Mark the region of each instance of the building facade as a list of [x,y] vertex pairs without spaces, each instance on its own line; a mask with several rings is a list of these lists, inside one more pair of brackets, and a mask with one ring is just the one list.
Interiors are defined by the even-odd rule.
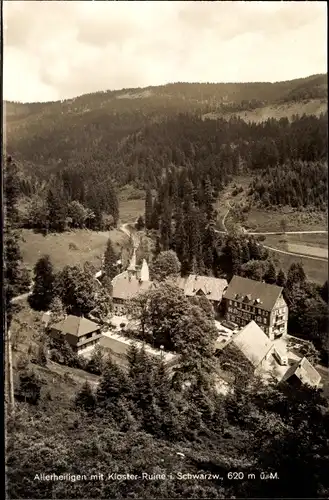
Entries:
[[259,325],[269,338],[273,340],[286,334],[287,333],[288,311],[287,305],[282,295],[283,288],[281,287],[245,278],[238,276],[234,276],[231,281],[224,295],[223,299],[225,302],[225,318],[241,327],[245,326],[252,320]]
[[64,342],[67,341],[74,351],[78,353],[97,344],[102,337],[100,330],[100,326],[84,317],[78,317],[73,315],[69,315],[61,321],[53,325],[49,328],[48,333],[53,339]]

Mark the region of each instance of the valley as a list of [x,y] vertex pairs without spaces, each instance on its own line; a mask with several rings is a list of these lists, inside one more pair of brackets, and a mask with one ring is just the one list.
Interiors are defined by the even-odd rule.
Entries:
[[[28,453],[34,468],[45,463],[57,472],[62,467],[83,471],[116,467],[158,470],[159,463],[171,470],[185,467],[192,471],[220,469],[226,477],[232,469],[248,470],[255,463],[261,468],[280,467],[280,475],[291,469],[289,449],[285,460],[277,460],[277,443],[291,440],[294,446],[305,446],[298,422],[311,429],[316,415],[315,435],[326,432],[325,418],[320,411],[328,396],[327,344],[328,288],[326,102],[323,74],[306,79],[274,84],[215,85],[183,84],[91,94],[67,101],[33,105],[7,104],[8,132],[6,170],[7,229],[6,299],[10,317],[6,348],[12,355],[14,375],[12,390],[8,381],[8,406],[17,407],[11,441],[9,475],[14,498],[28,491],[30,496],[66,498],[67,485],[43,488],[23,476],[21,463]],[[274,491],[262,486],[255,490],[226,481],[217,488],[194,485],[183,490],[184,498],[233,496]],[[71,496],[126,497],[125,486],[104,485],[99,481],[72,485]],[[182,485],[166,481],[165,499],[182,490]],[[146,491],[136,483],[133,495],[140,499]],[[151,486],[147,491],[158,495],[159,485]]]

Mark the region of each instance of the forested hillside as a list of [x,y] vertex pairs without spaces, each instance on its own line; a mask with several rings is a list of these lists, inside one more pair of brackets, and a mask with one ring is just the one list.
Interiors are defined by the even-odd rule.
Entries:
[[[7,126],[6,149],[20,163],[21,177],[21,192],[30,202],[24,226],[47,230],[63,230],[68,216],[72,227],[84,225],[92,229],[101,229],[104,225],[104,214],[111,217],[111,222],[115,225],[118,218],[118,203],[115,192],[118,187],[131,184],[145,191],[147,187],[158,190],[164,177],[170,172],[177,179],[185,169],[181,182],[190,181],[196,193],[209,178],[216,197],[231,178],[242,172],[248,172],[254,179],[250,192],[250,202],[264,205],[289,205],[297,209],[310,206],[324,210],[327,202],[327,146],[326,75],[317,75],[306,79],[275,83],[225,84],[193,84],[177,83],[164,86],[96,93],[61,102],[28,104],[6,103]],[[325,112],[318,115],[301,115],[277,120],[272,118],[260,123],[250,123],[235,115],[244,110],[260,109],[264,106],[299,102],[301,111],[309,100],[322,100]],[[45,220],[44,212],[58,214],[62,221],[52,228],[53,221]]]
[[[210,113],[216,113],[216,116],[229,118],[236,112],[258,108],[271,104],[277,106],[287,103],[300,102],[302,115],[303,102],[314,100],[322,104],[319,109],[326,111],[327,88],[326,75],[316,75],[309,78],[277,83],[211,84],[196,84],[178,83],[140,89],[124,89],[120,91],[99,92],[59,102],[26,104],[12,103],[5,103],[7,153],[14,154],[16,158],[33,163],[33,170],[44,173],[61,169],[71,163],[75,168],[96,161],[110,172],[114,155],[120,152],[127,139],[145,128],[152,128],[153,124],[173,119],[182,113],[191,114],[200,118]],[[122,162],[126,164],[126,158],[122,156]]]

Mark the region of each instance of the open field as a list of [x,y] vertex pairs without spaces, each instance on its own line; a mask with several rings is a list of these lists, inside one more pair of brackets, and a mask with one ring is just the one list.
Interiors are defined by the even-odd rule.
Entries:
[[[292,263],[301,262],[302,264],[308,279],[317,283],[321,285],[328,279],[328,262],[324,261],[317,260],[313,260],[306,257],[298,257],[296,256],[283,254],[269,250],[269,253],[277,268],[281,268],[287,273]],[[267,246],[267,241],[264,242]]]
[[113,243],[115,250],[119,253],[121,249],[128,241],[128,236],[118,229],[102,232],[97,232],[86,230],[79,230],[56,234],[49,234],[46,236],[24,229],[22,232],[23,239],[21,243],[21,248],[23,260],[28,267],[32,268],[40,257],[45,254],[49,254],[55,269],[60,269],[67,265],[83,264],[87,260],[97,267],[100,267],[102,257],[104,253],[108,238],[110,237]]
[[282,220],[284,219],[286,226],[285,231],[299,231],[322,230],[327,230],[327,214],[322,212],[312,212],[288,211],[288,209],[283,208],[277,211],[253,208],[246,215],[246,220],[243,225],[247,230],[257,232],[273,232],[282,231]]
[[[302,116],[303,114],[310,115],[314,115],[318,116],[327,111],[327,103],[325,99],[311,99],[303,101],[293,102],[260,107],[253,110],[249,110],[224,114],[228,118],[234,116],[239,117],[245,121],[259,123],[267,120],[271,118],[278,120],[282,118],[287,118],[290,120],[297,115]],[[223,116],[223,113],[208,113],[202,116],[208,119],[217,119]]]
[[298,235],[285,234],[281,235],[266,235],[264,242],[267,246],[278,248],[278,249],[294,253],[318,257],[322,259],[328,259],[328,234],[296,234]]
[[136,199],[134,200],[123,200],[119,202],[119,206],[120,220],[121,223],[128,223],[135,222],[140,215],[144,216],[145,208],[145,201],[141,199]]
[[303,234],[299,235],[267,235],[262,243],[267,246],[280,249],[279,250],[292,252],[292,248],[299,251],[301,253],[305,253],[305,257],[301,257],[269,251],[277,265],[287,272],[290,266],[294,262],[301,262],[308,278],[316,283],[323,284],[328,278],[328,262],[307,258],[306,254],[312,257],[317,256],[320,258],[328,257],[328,238],[327,234]]
[[120,189],[118,193],[119,207],[120,221],[122,224],[125,223],[135,222],[139,215],[144,215],[145,207],[145,192],[130,185],[126,185]]
[[318,247],[314,246],[300,245],[302,244],[287,243],[287,245],[288,251],[293,253],[307,255],[313,256],[321,258],[328,259],[328,249]]
[[279,120],[282,118],[287,118],[290,120],[297,115],[302,116],[303,114],[308,115],[314,115],[319,116],[327,111],[327,104],[326,100],[316,99],[312,99],[303,101],[286,103],[278,105],[266,106],[252,110],[244,111],[233,114],[246,121],[259,123],[268,120],[269,118],[273,118]]

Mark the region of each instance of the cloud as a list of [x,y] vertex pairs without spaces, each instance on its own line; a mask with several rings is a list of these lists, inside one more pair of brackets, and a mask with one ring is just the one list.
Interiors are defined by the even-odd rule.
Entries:
[[11,100],[32,101],[57,100],[100,90],[157,85],[175,81],[272,81],[285,80],[326,71],[327,49],[326,3],[322,2],[241,2],[237,1],[213,2],[165,2],[41,1],[4,2],[4,97]]

